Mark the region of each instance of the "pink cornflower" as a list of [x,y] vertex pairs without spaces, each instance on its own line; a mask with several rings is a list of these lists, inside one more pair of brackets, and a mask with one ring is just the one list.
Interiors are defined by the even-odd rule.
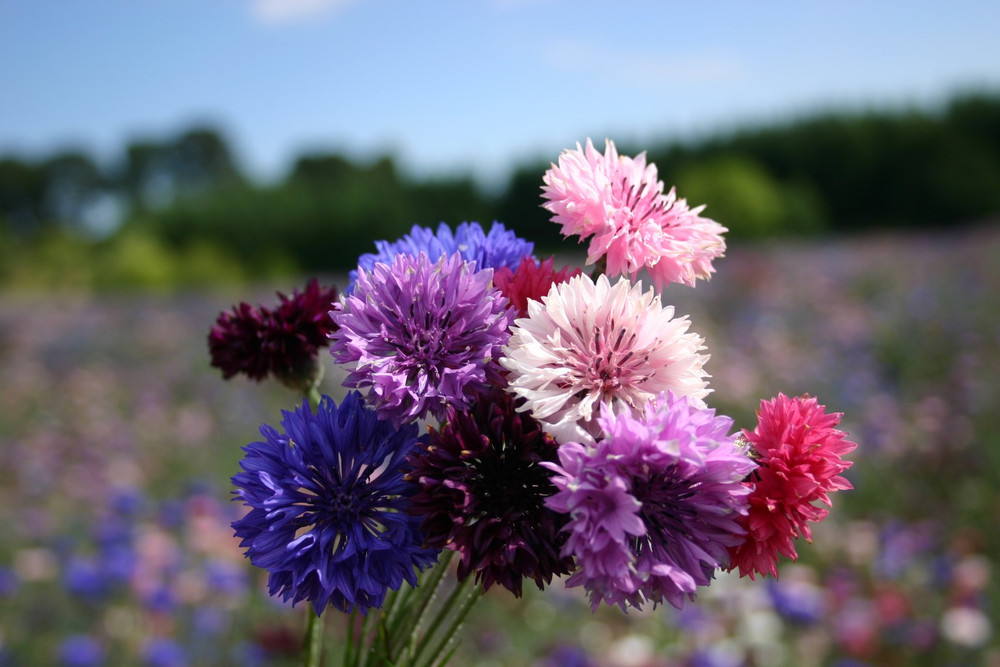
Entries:
[[538,263],[528,255],[522,259],[516,271],[507,266],[497,267],[494,271],[494,284],[503,296],[507,297],[516,317],[524,317],[527,313],[527,304],[529,300],[539,300],[548,293],[553,284],[563,282],[581,273],[580,269],[574,269],[568,266],[556,271],[554,267],[554,256]]
[[636,411],[664,391],[700,399],[709,393],[703,365],[709,356],[701,354],[703,338],[687,331],[690,324],[686,317],[674,318],[673,306],[662,307],[658,294],[651,288],[643,294],[641,282],[634,285],[622,277],[613,287],[605,274],[595,280],[583,274],[553,286],[541,301],[528,301],[528,316],[516,321],[500,362],[508,371],[509,390],[526,400],[524,406],[558,442],[594,443],[602,433],[597,421],[601,404],[609,404],[612,409]]
[[554,165],[544,175],[543,195],[548,201],[542,206],[553,214],[552,221],[561,224],[563,235],[580,235],[580,242],[592,236],[588,249],[587,264],[593,264],[605,257],[608,274],[628,275],[634,279],[640,270],[646,269],[658,290],[673,281],[693,287],[697,278],[709,278],[714,271],[711,261],[725,253],[723,234],[728,230],[713,220],[699,216],[704,206],[689,209],[685,199],[678,199],[673,188],[666,194],[654,164],[647,164],[644,152],[635,157],[619,156],[612,141],[606,140],[605,154],[599,153],[588,138],[585,149],[567,150],[560,155],[558,166]]
[[730,549],[732,569],[739,568],[741,576],[758,574],[777,576],[776,562],[779,553],[793,560],[798,558],[793,542],[801,535],[811,542],[810,523],[827,517],[828,509],[816,506],[817,502],[832,506],[828,493],[854,487],[840,474],[853,464],[841,458],[856,448],[857,444],[846,439],[846,433],[835,428],[843,413],[827,413],[815,398],[807,395],[791,398],[780,393],[775,399],[762,401],[758,414],[758,424],[753,432],[744,429],[743,435],[759,465],[749,500],[749,515],[742,518],[748,539],[741,545]]

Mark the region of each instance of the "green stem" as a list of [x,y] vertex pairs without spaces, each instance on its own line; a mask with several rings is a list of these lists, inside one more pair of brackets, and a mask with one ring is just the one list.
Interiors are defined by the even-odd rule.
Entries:
[[315,607],[311,604],[308,609],[307,614],[308,619],[303,654],[303,667],[319,667],[322,652],[323,624],[323,618],[317,614]]
[[[450,616],[450,620],[445,630],[435,644],[425,664],[431,666],[441,653],[454,638],[455,633],[481,594],[481,587],[474,582],[474,577],[470,577],[453,589],[424,634],[412,655],[412,665],[422,664],[418,660],[435,636],[439,628]],[[458,609],[452,615],[457,603]]]
[[419,632],[426,613],[431,603],[435,598],[440,587],[444,576],[447,572],[451,561],[456,552],[447,549],[444,557],[433,570],[424,585],[423,594],[419,606],[412,615],[413,621],[408,633],[410,637],[409,644],[412,646]]
[[311,407],[315,410],[318,406],[321,400],[321,394],[319,389],[317,385],[311,385],[306,392],[306,397],[308,400]]
[[[474,585],[472,589],[464,593],[465,596],[447,628],[430,654],[425,664],[429,667],[435,664],[441,666],[447,663],[457,647],[455,636],[474,605],[482,595],[482,588],[478,585]],[[438,658],[449,645],[453,646],[444,659],[438,662]]]
[[343,667],[357,666],[359,659],[358,651],[361,643],[360,637],[355,642],[355,634],[357,611],[353,608],[347,619],[345,643],[345,648],[343,660]]

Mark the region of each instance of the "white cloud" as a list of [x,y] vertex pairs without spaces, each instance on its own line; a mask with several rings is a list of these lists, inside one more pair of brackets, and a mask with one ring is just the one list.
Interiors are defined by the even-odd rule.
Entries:
[[682,53],[672,54],[617,50],[612,50],[581,42],[564,42],[551,48],[545,55],[549,65],[561,71],[597,76],[606,81],[612,81],[622,85],[633,85],[654,86],[661,84],[713,83],[741,78],[745,72],[743,64],[730,54],[710,51],[694,53]]
[[359,0],[252,0],[251,11],[254,18],[263,25],[281,25],[307,21],[317,17],[336,13],[357,2]]

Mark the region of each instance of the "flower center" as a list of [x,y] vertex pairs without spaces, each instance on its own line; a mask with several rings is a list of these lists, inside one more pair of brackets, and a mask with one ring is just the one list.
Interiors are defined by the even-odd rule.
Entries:
[[666,469],[647,478],[633,478],[633,494],[642,505],[639,514],[646,527],[646,534],[634,540],[632,549],[637,553],[647,544],[651,546],[663,545],[667,541],[681,537],[692,538],[690,529],[695,513],[688,500],[695,493],[689,481],[677,478],[677,465],[672,465]]
[[615,330],[615,322],[611,321],[603,331],[595,325],[594,331],[591,360],[586,371],[586,382],[604,397],[609,397],[617,394],[627,385],[645,380],[635,377],[633,365],[628,363],[636,355],[633,347],[636,340],[636,334],[627,332],[625,328]]
[[518,518],[522,515],[529,515],[539,512],[543,505],[543,499],[552,493],[554,488],[546,470],[529,458],[522,457],[513,445],[506,445],[499,448],[498,457],[482,457],[471,463],[474,471],[473,484],[478,489],[482,505],[478,513],[481,518],[496,517]]

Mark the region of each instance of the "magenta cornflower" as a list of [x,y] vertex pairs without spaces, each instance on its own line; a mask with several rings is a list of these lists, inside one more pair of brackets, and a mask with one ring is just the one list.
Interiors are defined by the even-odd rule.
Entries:
[[557,271],[554,267],[554,256],[538,263],[530,257],[524,257],[515,271],[507,266],[498,267],[494,273],[494,284],[508,300],[517,317],[524,317],[527,313],[527,300],[539,300],[549,292],[552,285],[564,282],[570,278],[582,273],[580,269],[573,269],[567,266]]
[[220,314],[209,335],[209,347],[212,365],[221,369],[226,379],[241,373],[258,382],[271,374],[295,389],[305,389],[318,379],[319,367],[317,363],[318,349],[329,345],[329,336],[336,328],[329,314],[331,307],[338,300],[336,287],[321,287],[316,279],[311,279],[303,292],[295,290],[290,298],[279,291],[279,305],[273,309],[259,305],[255,307],[243,302],[229,311]]
[[343,385],[367,391],[367,399],[380,415],[398,425],[408,421],[425,418],[428,414],[440,419],[450,405],[459,410],[469,409],[477,394],[502,381],[499,355],[509,337],[507,301],[492,285],[492,269],[477,271],[474,263],[464,261],[458,252],[431,262],[423,251],[416,256],[397,254],[391,264],[376,263],[370,272],[360,268],[353,292],[332,316],[338,329],[332,336],[331,352],[336,362],[354,365]]
[[847,434],[835,428],[843,413],[826,413],[816,398],[806,395],[793,398],[780,394],[769,401],[762,401],[758,413],[758,423],[753,432],[744,429],[743,435],[759,465],[749,498],[749,514],[742,519],[748,537],[743,543],[731,549],[732,569],[739,567],[741,576],[768,575],[777,576],[776,563],[780,554],[794,560],[798,557],[793,541],[801,535],[811,542],[810,522],[820,521],[828,515],[828,509],[815,505],[819,502],[831,508],[830,492],[852,488],[850,482],[840,475],[853,464],[841,458],[856,448],[857,444],[846,439]]
[[640,270],[646,269],[658,289],[672,282],[693,286],[697,278],[709,278],[714,271],[711,261],[724,255],[726,227],[700,215],[704,207],[689,208],[685,199],[678,199],[673,188],[666,194],[654,164],[646,164],[645,152],[633,157],[619,155],[612,141],[607,140],[605,154],[598,153],[589,138],[585,148],[564,151],[557,166],[553,165],[544,176],[543,195],[547,200],[543,207],[553,213],[553,221],[561,225],[563,235],[578,235],[581,242],[589,237],[587,264],[593,264],[604,258],[608,274],[635,277]]
[[558,441],[591,444],[602,435],[597,420],[600,404],[608,403],[616,410],[640,410],[659,393],[668,391],[700,399],[709,393],[704,365],[708,355],[701,354],[703,338],[687,331],[689,323],[686,317],[674,318],[673,306],[663,307],[652,287],[643,294],[641,283],[634,285],[622,277],[613,287],[606,276],[600,275],[596,282],[584,274],[553,286],[542,302],[528,301],[528,316],[516,321],[501,364],[508,370],[509,390],[526,401],[523,409],[529,410]]
[[570,534],[562,553],[575,556],[578,569],[567,581],[568,586],[585,586],[594,609],[602,602],[623,608],[668,602],[678,608],[694,597],[697,587],[709,585],[716,569],[728,565],[728,549],[744,540],[739,520],[745,511],[748,488],[741,482],[756,466],[730,436],[732,420],[701,406],[700,402],[669,393],[649,403],[640,415],[616,414],[604,406],[599,422],[606,436],[591,448],[572,442],[559,446],[560,466],[549,465],[558,474],[553,480],[559,491],[546,502],[548,506],[570,517],[565,530]]
[[515,411],[515,399],[499,387],[476,402],[470,411],[449,410],[441,430],[431,429],[428,440],[411,458],[414,469],[408,476],[421,486],[412,499],[411,511],[422,517],[421,527],[428,547],[452,549],[460,554],[457,576],[461,582],[473,573],[486,591],[496,582],[520,597],[524,578],[532,579],[540,590],[556,575],[568,574],[572,558],[559,553],[566,536],[559,533],[564,517],[543,505],[546,498],[555,492],[550,471],[540,464],[557,461],[557,445],[531,416]]

